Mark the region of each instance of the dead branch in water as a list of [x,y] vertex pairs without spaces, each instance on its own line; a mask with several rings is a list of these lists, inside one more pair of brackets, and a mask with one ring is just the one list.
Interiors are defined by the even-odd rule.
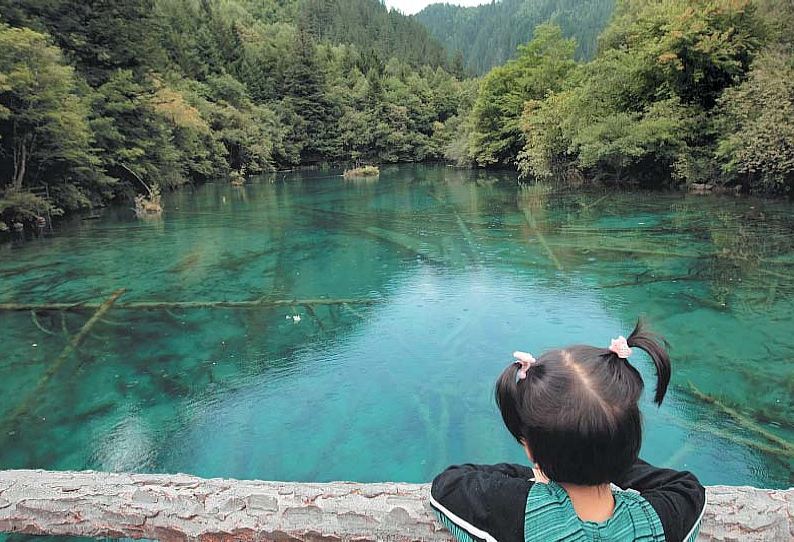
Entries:
[[546,240],[545,237],[538,227],[536,220],[532,214],[531,210],[524,209],[523,214],[527,223],[539,242],[546,252],[549,258],[559,271],[563,271],[563,267],[561,263]]
[[118,298],[124,294],[126,290],[122,288],[117,290],[98,307],[96,311],[82,327],[79,332],[72,337],[56,360],[51,364],[40,378],[35,387],[3,423],[0,435],[12,429],[18,418],[26,413],[30,408],[31,404],[39,398],[48,381],[52,378],[89,333],[93,327],[114,304]]
[[752,419],[733,408],[725,404],[717,398],[707,394],[698,389],[691,381],[689,384],[689,390],[692,395],[703,402],[713,405],[720,411],[732,419],[740,426],[758,435],[779,448],[788,457],[794,457],[794,445],[781,437],[766,429]]
[[37,328],[45,334],[53,336],[57,336],[57,334],[45,328],[39,321],[35,310],[31,310],[31,317],[32,321]]
[[151,187],[145,182],[143,180],[139,175],[126,165],[123,163],[118,164],[133,176],[147,191],[150,199],[154,199],[155,195]]
[[[378,299],[328,299],[324,298],[312,299],[293,299],[289,300],[260,298],[255,300],[239,301],[177,301],[171,302],[149,301],[120,303],[115,305],[116,309],[137,310],[159,310],[182,309],[211,308],[249,308],[300,305],[306,306],[311,305],[319,306],[324,305],[368,305],[377,303]],[[82,302],[75,303],[0,303],[0,311],[77,311],[98,309],[102,306],[96,303]]]

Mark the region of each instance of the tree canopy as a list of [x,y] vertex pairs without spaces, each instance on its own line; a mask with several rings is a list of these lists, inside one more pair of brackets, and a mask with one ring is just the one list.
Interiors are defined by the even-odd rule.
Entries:
[[793,182],[792,145],[794,127],[792,73],[794,58],[790,36],[794,35],[794,7],[765,0],[666,0],[662,2],[620,0],[612,20],[599,39],[599,51],[593,61],[574,63],[571,42],[547,26],[537,27],[533,41],[518,48],[517,58],[489,72],[482,80],[470,111],[460,115],[458,137],[446,145],[447,158],[482,165],[516,165],[526,178],[602,182],[631,182],[652,186],[690,184],[725,185],[760,192],[789,192]]
[[535,35],[536,27],[544,23],[551,23],[560,27],[564,36],[576,40],[576,58],[589,59],[595,55],[598,35],[608,23],[616,0],[501,0],[474,7],[463,7],[446,3],[437,3],[429,5],[416,16],[453,55],[459,54],[459,62],[472,74],[480,75],[516,56],[517,47],[531,40]]
[[[123,2],[59,0],[0,0],[0,107],[0,211],[5,217],[28,218],[50,205],[65,210],[94,205],[145,190],[140,181],[168,189],[192,181],[259,173],[297,165],[371,161],[415,161],[442,156],[440,125],[458,111],[465,87],[449,70],[452,65],[443,49],[417,21],[387,9],[376,0],[130,0]],[[52,199],[44,202],[34,191],[46,184]]]
[[104,203],[155,188],[172,188],[193,181],[232,178],[302,165],[412,161],[442,158],[480,166],[516,166],[526,178],[643,183],[648,185],[721,184],[753,191],[787,193],[794,183],[794,44],[794,7],[770,0],[618,0],[592,60],[582,60],[595,51],[595,36],[613,5],[607,1],[523,2],[508,0],[479,8],[493,13],[520,5],[530,21],[553,20],[531,28],[532,39],[527,44],[513,29],[525,25],[524,18],[498,19],[504,30],[487,35],[497,51],[505,38],[515,56],[480,79],[462,79],[466,51],[449,56],[419,23],[431,10],[416,19],[388,10],[376,0],[129,0],[122,2],[60,0],[0,0],[0,218],[7,222]]

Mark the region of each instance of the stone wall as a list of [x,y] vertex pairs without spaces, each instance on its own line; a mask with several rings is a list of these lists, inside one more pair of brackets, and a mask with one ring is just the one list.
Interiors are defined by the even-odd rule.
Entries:
[[[428,503],[428,486],[420,484],[386,483],[365,484],[341,482],[321,484],[204,479],[186,475],[160,475],[13,470],[0,472],[0,531],[39,534],[145,538],[167,541],[198,540],[358,541],[451,541],[451,537],[434,519]],[[748,487],[714,486],[708,488],[708,504],[699,540],[794,541],[794,490],[767,490]]]

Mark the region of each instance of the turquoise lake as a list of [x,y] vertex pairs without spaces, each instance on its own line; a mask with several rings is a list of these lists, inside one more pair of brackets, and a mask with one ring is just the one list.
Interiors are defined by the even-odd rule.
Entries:
[[[252,179],[243,188],[217,182],[167,195],[163,217],[139,221],[127,207],[104,209],[93,219],[72,218],[45,239],[0,247],[0,302],[41,306],[0,311],[0,467],[190,473],[202,476],[278,480],[427,481],[451,463],[522,461],[522,451],[503,427],[492,396],[493,383],[517,349],[533,352],[574,343],[608,346],[611,338],[629,333],[639,315],[670,342],[673,371],[670,391],[661,409],[649,402],[655,379],[650,361],[642,354],[631,359],[646,378],[644,458],[658,465],[694,471],[704,483],[788,487],[794,482],[794,209],[791,202],[636,191],[562,191],[540,185],[520,186],[514,174],[485,173],[438,166],[383,167],[379,180],[344,181],[336,171],[284,173]],[[125,291],[103,316],[84,329],[99,305],[122,287]],[[41,305],[82,302],[94,305],[65,311]]]

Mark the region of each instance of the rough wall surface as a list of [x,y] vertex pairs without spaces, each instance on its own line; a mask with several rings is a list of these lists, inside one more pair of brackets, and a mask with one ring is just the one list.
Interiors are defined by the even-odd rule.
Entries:
[[[168,541],[198,540],[207,541],[233,540],[320,541],[451,541],[452,537],[435,522],[428,501],[428,485],[389,483],[364,484],[343,482],[320,484],[205,479],[186,475],[160,475],[12,470],[0,472],[0,531],[40,534],[146,538]],[[699,540],[758,540],[781,541],[794,540],[794,490],[766,490],[747,487],[714,486],[708,488],[708,505]]]

